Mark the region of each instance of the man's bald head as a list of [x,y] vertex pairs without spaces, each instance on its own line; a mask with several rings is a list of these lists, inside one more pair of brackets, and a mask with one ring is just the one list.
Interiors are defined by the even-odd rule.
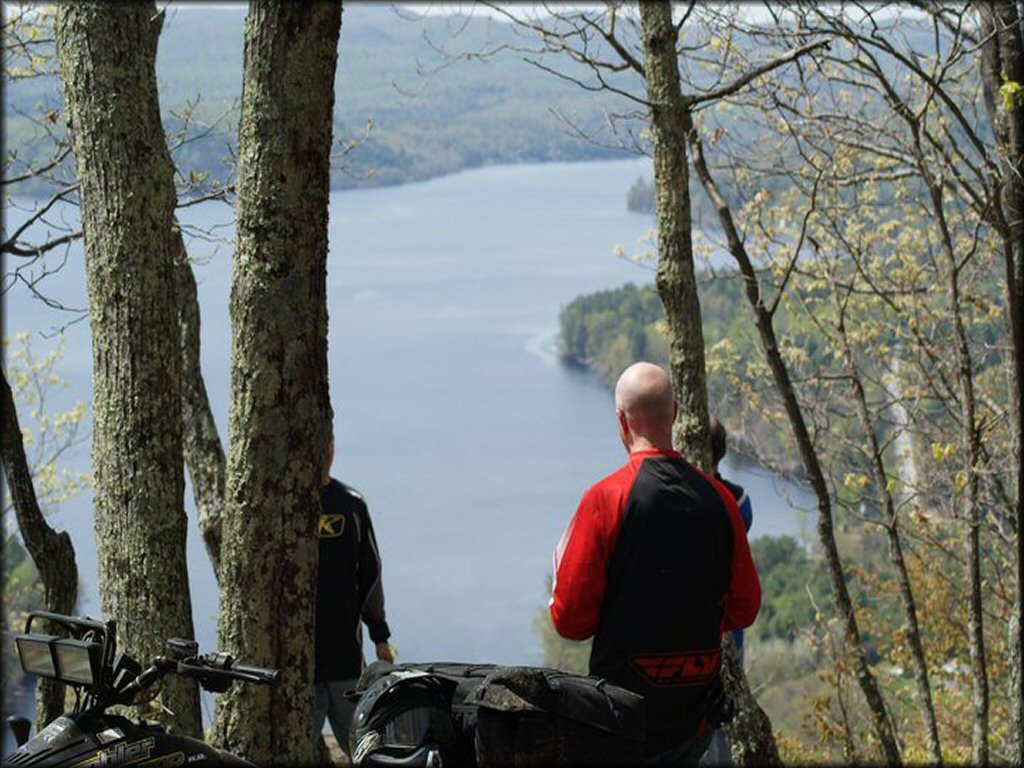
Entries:
[[615,392],[616,409],[624,415],[632,435],[656,444],[667,442],[671,448],[671,429],[676,413],[676,404],[670,379],[662,367],[646,362],[639,362],[626,369],[617,382]]

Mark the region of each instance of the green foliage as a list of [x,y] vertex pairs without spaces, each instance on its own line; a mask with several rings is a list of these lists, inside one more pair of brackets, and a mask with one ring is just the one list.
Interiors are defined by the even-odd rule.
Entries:
[[17,535],[5,532],[3,546],[3,594],[4,600],[2,645],[3,675],[3,684],[5,688],[21,679],[22,673],[11,635],[23,631],[28,612],[44,608],[43,586],[35,566]]
[[[698,275],[704,336],[706,346],[709,399],[714,413],[728,422],[734,437],[752,453],[787,470],[792,468],[795,454],[779,407],[775,401],[770,379],[763,365],[745,296],[742,277],[736,272],[722,271],[715,273],[709,271]],[[568,362],[594,371],[606,386],[611,387],[623,369],[641,358],[662,365],[667,365],[668,347],[663,306],[653,285],[628,284],[619,288],[578,297],[563,308],[560,314],[560,343],[562,356]]]
[[791,536],[765,537],[751,541],[751,551],[761,581],[762,591],[762,606],[756,622],[748,634],[761,640],[777,639],[791,641],[801,632],[813,625],[815,614],[812,600],[823,606],[830,599],[827,573],[821,557],[812,558],[801,544]]
[[651,286],[640,288],[631,283],[619,288],[577,298],[560,312],[562,354],[565,359],[578,365],[596,370],[606,384],[613,384],[623,368],[635,360],[646,358],[654,349],[649,350],[650,342],[665,334],[660,325],[664,322],[664,312],[659,298]]
[[[13,393],[37,500],[44,514],[83,490],[90,480],[86,473],[72,471],[60,465],[61,456],[83,440],[79,433],[85,414],[85,403],[79,402],[67,410],[54,409],[51,400],[57,391],[67,386],[55,371],[62,356],[65,340],[63,336],[45,353],[39,355],[33,347],[30,333],[20,333],[13,342],[4,339],[5,372]],[[22,632],[28,611],[45,608],[43,586],[36,567],[15,530],[11,501],[8,494],[2,506],[5,529],[3,549],[3,639],[4,685],[16,683],[22,675],[9,633]]]
[[[70,409],[53,412],[50,402],[57,392],[68,385],[56,374],[55,367],[62,357],[65,340],[62,334],[55,345],[44,354],[39,355],[33,347],[30,334],[22,331],[13,344],[8,340],[4,340],[7,374],[17,408],[26,453],[38,502],[42,510],[61,504],[82,490],[89,482],[87,473],[71,471],[60,465],[58,460],[68,449],[81,442],[80,428],[86,413],[84,402],[78,401]],[[9,503],[5,501],[4,510],[9,509]]]
[[1004,109],[1008,111],[1021,104],[1024,99],[1024,87],[1018,82],[1006,78],[1005,73],[1003,73],[1003,77],[1004,81],[999,89],[999,94],[1002,100]]

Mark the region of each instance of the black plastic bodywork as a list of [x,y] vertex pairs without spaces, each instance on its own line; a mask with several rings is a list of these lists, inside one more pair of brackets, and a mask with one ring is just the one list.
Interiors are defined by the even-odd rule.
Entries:
[[252,764],[216,749],[196,739],[167,733],[159,726],[136,724],[121,716],[110,714],[97,715],[87,712],[80,715],[64,715],[56,719],[29,741],[4,759],[4,766],[98,766],[134,765],[167,768],[200,761],[205,766],[252,766]]

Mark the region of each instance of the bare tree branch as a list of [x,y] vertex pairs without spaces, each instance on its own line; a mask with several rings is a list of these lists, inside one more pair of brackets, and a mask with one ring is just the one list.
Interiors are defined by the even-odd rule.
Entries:
[[769,61],[756,66],[742,74],[726,85],[705,93],[687,95],[683,97],[691,107],[701,104],[726,98],[736,93],[758,78],[815,50],[828,48],[830,41],[822,40],[789,51]]

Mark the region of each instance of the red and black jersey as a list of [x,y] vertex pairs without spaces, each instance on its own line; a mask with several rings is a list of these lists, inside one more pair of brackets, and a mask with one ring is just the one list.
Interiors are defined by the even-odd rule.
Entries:
[[733,495],[719,482],[687,463],[678,452],[652,449],[633,452],[625,466],[588,489],[555,552],[553,595],[550,608],[555,627],[561,636],[578,640],[594,636],[589,672],[646,696],[648,731],[653,741],[681,742],[703,731],[705,712],[720,663],[721,632],[751,625],[760,607],[760,585],[750,554],[744,524]]

